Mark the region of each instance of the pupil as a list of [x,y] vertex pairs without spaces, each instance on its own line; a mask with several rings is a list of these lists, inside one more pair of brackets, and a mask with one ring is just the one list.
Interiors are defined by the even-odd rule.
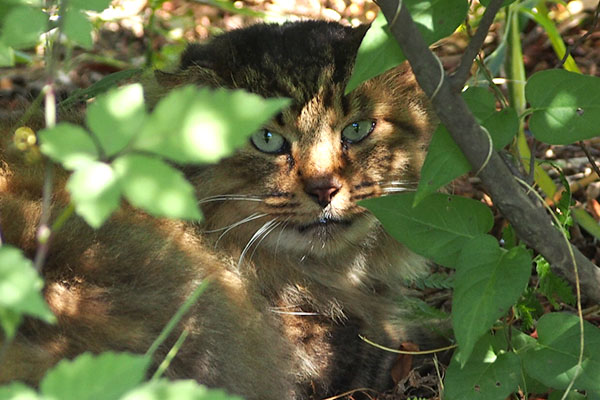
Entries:
[[267,143],[271,140],[272,136],[271,132],[265,131],[264,136],[264,141]]

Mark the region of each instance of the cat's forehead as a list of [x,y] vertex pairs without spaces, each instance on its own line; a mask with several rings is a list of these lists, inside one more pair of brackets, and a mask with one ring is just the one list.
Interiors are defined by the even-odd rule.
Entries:
[[242,88],[266,97],[287,97],[302,105],[318,95],[323,86],[336,85],[343,86],[348,80],[359,44],[367,27],[352,28],[325,21],[304,21],[280,25],[270,24],[261,24],[242,29],[232,31],[217,37],[205,44],[189,46],[182,58],[181,69],[198,71],[199,76],[205,75],[210,77],[211,84],[233,88]]

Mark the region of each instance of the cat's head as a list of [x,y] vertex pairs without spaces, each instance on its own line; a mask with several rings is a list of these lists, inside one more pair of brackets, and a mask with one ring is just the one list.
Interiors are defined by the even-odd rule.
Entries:
[[215,165],[190,171],[189,176],[196,182],[206,220],[206,228],[224,243],[254,244],[282,252],[297,252],[314,255],[335,254],[359,243],[376,228],[377,222],[365,209],[357,205],[358,200],[412,189],[416,186],[433,122],[427,103],[408,66],[403,65],[365,83],[346,96],[343,91],[352,71],[357,49],[367,28],[351,28],[321,21],[307,21],[280,25],[257,25],[227,33],[205,44],[191,46],[184,54],[180,71],[169,78],[174,82],[245,89],[266,97],[289,97],[293,103],[252,136],[247,145],[232,156]]

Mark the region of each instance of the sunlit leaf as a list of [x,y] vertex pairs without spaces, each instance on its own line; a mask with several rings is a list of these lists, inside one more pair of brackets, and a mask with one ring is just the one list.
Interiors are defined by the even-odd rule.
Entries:
[[91,35],[92,25],[86,16],[78,9],[70,8],[65,12],[63,26],[63,33],[71,40],[84,48],[89,50],[93,47],[93,43]]
[[15,61],[15,57],[14,50],[10,47],[3,43],[0,38],[0,67],[9,67],[14,65]]
[[369,209],[380,220],[384,227],[391,235],[417,253],[425,256],[440,264],[450,267],[455,267],[462,247],[471,239],[490,230],[493,223],[493,217],[489,208],[480,202],[462,197],[435,193],[423,200],[417,206],[413,207],[414,193],[405,193],[360,201],[361,205]]
[[469,359],[462,365],[455,354],[448,368],[444,382],[445,389],[444,394],[444,399],[453,400],[505,400],[517,387],[519,382],[521,369],[518,357],[513,353],[496,349],[493,344],[494,338],[488,333],[477,342]]
[[41,130],[38,134],[41,145],[40,148],[43,153],[61,164],[68,169],[75,169],[85,164],[98,158],[98,151],[89,133],[79,126],[67,123],[60,123],[53,128]]
[[164,216],[168,217],[195,220],[201,219],[201,214],[196,201],[193,186],[186,180],[181,172],[157,158],[143,155],[131,154],[117,158],[112,165],[118,173],[123,193],[130,203],[147,211],[156,216]]
[[133,390],[124,396],[121,400],[154,400],[158,399],[163,400],[242,400],[239,397],[226,394],[225,391],[216,389],[209,389],[202,385],[190,380],[173,382],[164,380],[155,381],[149,382]]
[[574,389],[590,391],[600,395],[600,336],[600,329],[584,320],[584,355],[580,369],[576,368],[580,349],[580,329],[578,316],[565,313],[548,313],[541,317],[537,326],[538,340],[539,344],[523,355],[524,364],[529,375],[552,388],[561,389],[566,389],[575,374],[579,369],[578,377],[575,382]]
[[100,227],[107,218],[119,207],[120,189],[118,180],[113,170],[110,165],[100,162],[90,162],[85,165],[74,172],[69,179],[67,183],[67,188],[71,194],[71,198],[75,206],[75,211],[79,215],[91,226],[95,228]]
[[215,162],[230,154],[237,148],[247,143],[248,137],[258,129],[290,101],[286,99],[265,99],[257,95],[240,90],[235,90],[199,88],[191,85],[186,87],[174,90],[164,99],[160,101],[135,142],[135,148],[152,152],[172,160],[182,162]]
[[43,280],[35,270],[31,261],[25,257],[20,250],[4,244],[0,249],[0,293],[3,293],[0,297],[0,322],[8,337],[13,337],[20,318],[17,317],[24,314],[40,318],[48,322],[55,322],[55,317],[49,309],[41,294],[43,286]]
[[39,9],[27,6],[20,6],[11,9],[4,19],[4,23],[0,37],[0,41],[5,45],[15,48],[24,48],[34,46],[38,41],[40,36],[48,27],[48,15]]
[[110,6],[112,0],[69,0],[69,6],[77,9],[94,11],[99,12],[103,11]]
[[124,149],[134,136],[138,134],[146,117],[144,99],[142,87],[140,84],[132,84],[119,88],[113,89],[98,97],[95,102],[88,107],[86,118],[88,126],[97,137],[106,156],[112,156]]
[[[380,13],[367,32],[358,51],[354,69],[346,88],[347,94],[365,81],[386,71],[403,62],[405,58],[399,46],[389,30],[384,15]],[[468,0],[404,0],[402,5],[407,7],[420,32],[427,43],[430,44],[449,35],[464,21],[468,8]]]
[[475,344],[485,332],[489,330],[495,321],[505,313],[518,299],[527,285],[531,272],[532,263],[531,258],[527,251],[519,246],[508,251],[500,248],[496,239],[489,235],[481,235],[467,242],[463,248],[456,267],[452,313],[452,321],[456,338],[459,345],[458,360],[463,364],[467,361]]
[[29,387],[19,382],[13,382],[6,386],[0,386],[0,399],[7,400],[41,400],[42,398],[36,391]]
[[138,385],[144,378],[148,364],[148,360],[142,356],[123,353],[106,352],[96,356],[86,352],[73,360],[63,360],[50,370],[40,385],[41,392],[47,399],[74,400],[115,400],[120,399],[122,395]]
[[529,123],[529,127],[536,138],[541,141],[552,144],[568,144],[600,135],[598,128],[600,124],[600,77],[588,76],[562,70],[555,69],[538,72],[529,79],[526,86],[526,96],[533,110]]

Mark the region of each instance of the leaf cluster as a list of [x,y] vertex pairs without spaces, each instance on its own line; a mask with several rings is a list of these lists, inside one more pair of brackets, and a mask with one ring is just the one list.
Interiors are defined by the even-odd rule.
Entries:
[[[471,166],[444,126],[440,125],[434,134],[423,168],[417,192],[367,200],[361,203],[378,217],[388,232],[411,249],[455,271],[451,318],[458,347],[444,381],[446,399],[503,399],[515,392],[542,393],[554,390],[576,389],[585,398],[600,398],[600,381],[587,378],[600,375],[596,368],[600,360],[595,350],[600,332],[598,328],[573,315],[555,312],[546,314],[538,298],[547,298],[554,309],[560,309],[560,302],[575,304],[577,300],[567,282],[552,272],[547,261],[540,256],[533,259],[531,251],[520,245],[512,230],[507,228],[503,247],[489,232],[492,225],[492,214],[487,206],[476,200],[436,193],[438,189],[471,170]],[[526,115],[529,119],[529,128],[536,139],[549,144],[566,144],[598,136],[597,114],[592,111],[600,105],[595,87],[600,84],[600,78],[563,70],[535,72],[523,88],[523,104],[505,98],[491,80],[484,86],[474,80],[468,83],[462,97],[477,121],[488,135],[491,148],[497,151],[517,145]],[[380,15],[359,49],[356,69],[351,82],[355,85],[392,67],[404,59],[384,17]],[[455,29],[467,16],[466,2],[406,1],[402,3],[408,9],[427,43],[446,35],[447,22]],[[566,230],[572,223],[570,192],[557,205],[557,228],[568,238]],[[503,6],[507,14],[532,13],[532,6],[508,1]],[[538,286],[528,287],[534,262],[536,267]],[[433,24],[426,28],[419,22],[425,13]],[[527,335],[524,330],[536,327],[537,338]],[[529,168],[529,159],[520,159],[523,169]],[[443,22],[436,24],[438,15],[447,15]],[[514,46],[506,34],[504,46]],[[377,63],[369,64],[369,59],[376,59]],[[456,9],[462,10],[459,16],[454,13]],[[581,345],[584,350],[579,360]],[[530,109],[522,108],[528,102]]]

